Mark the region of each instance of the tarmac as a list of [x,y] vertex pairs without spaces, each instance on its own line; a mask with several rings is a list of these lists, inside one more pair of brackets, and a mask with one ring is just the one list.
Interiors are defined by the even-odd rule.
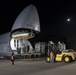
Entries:
[[[26,61],[30,62],[35,61],[41,61],[46,59],[44,58],[31,58],[33,59],[29,58],[25,58],[21,59],[15,59],[15,61]],[[10,60],[9,58],[9,60],[5,59],[0,59],[0,61],[5,61],[3,60],[8,61]]]
[[45,58],[32,58],[34,59],[28,58],[29,59],[24,58],[26,59],[14,59],[17,61],[21,61],[19,60],[24,61],[38,61],[45,60]]

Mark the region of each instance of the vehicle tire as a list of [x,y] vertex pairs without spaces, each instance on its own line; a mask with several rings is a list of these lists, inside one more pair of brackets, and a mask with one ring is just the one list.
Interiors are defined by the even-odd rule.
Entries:
[[64,58],[64,62],[67,63],[71,62],[72,60],[70,56],[65,56]]
[[50,57],[46,57],[46,59],[45,59],[47,63],[50,63]]

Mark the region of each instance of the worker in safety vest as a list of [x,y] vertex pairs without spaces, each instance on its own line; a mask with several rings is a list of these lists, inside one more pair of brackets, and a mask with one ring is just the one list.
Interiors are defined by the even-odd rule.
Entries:
[[55,59],[54,53],[52,50],[50,53],[50,63],[54,63],[54,57]]
[[14,61],[15,57],[14,59],[14,53],[12,53],[11,57],[12,65],[14,65]]

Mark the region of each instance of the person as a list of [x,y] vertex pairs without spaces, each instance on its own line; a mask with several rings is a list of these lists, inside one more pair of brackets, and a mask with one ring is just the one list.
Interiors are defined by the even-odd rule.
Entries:
[[14,59],[14,53],[12,53],[11,57],[12,65],[14,65],[14,61],[15,57]]
[[55,59],[54,55],[54,52],[52,50],[50,53],[50,63],[54,63],[54,57]]

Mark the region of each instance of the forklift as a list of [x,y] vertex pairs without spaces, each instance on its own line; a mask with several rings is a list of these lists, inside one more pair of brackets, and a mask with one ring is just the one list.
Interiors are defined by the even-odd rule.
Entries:
[[47,63],[50,63],[50,51],[53,51],[55,55],[55,61],[54,59],[55,62],[60,61],[65,61],[63,62],[68,63],[76,60],[76,56],[74,51],[65,50],[67,49],[63,47],[65,47],[63,43],[58,42],[57,46],[55,43],[51,42],[49,42],[48,45],[48,50],[46,59],[45,59]]

